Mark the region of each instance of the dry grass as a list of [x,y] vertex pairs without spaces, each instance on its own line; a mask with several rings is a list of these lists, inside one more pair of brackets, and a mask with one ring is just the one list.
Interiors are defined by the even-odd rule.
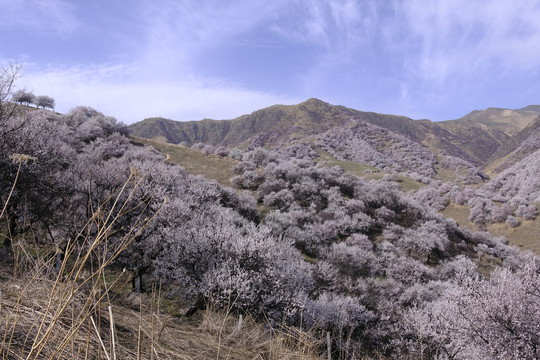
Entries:
[[[316,150],[320,158],[320,161],[327,167],[339,166],[345,171],[351,174],[366,180],[380,180],[388,173],[369,165],[347,160],[337,160],[328,152],[316,146]],[[398,175],[398,184],[404,192],[415,191],[426,185],[404,176]]]
[[468,228],[475,231],[476,227],[475,225],[469,221],[470,209],[466,206],[458,205],[452,202],[441,212],[445,217],[453,219],[457,222],[458,225]]
[[457,179],[457,177],[454,171],[442,168],[441,166],[437,166],[436,171],[437,171],[437,175],[444,181],[451,182],[455,182]]
[[417,191],[423,187],[427,185],[407,177],[400,175],[398,175],[398,183],[402,191],[406,192],[413,191],[413,192]]
[[170,320],[160,340],[160,345],[166,345],[174,359],[318,359],[315,349],[316,341],[307,333],[300,332],[292,333],[277,332],[273,334],[249,317],[240,322],[239,318],[226,313],[207,310],[198,316],[197,321],[189,321],[178,319]]
[[0,284],[0,337],[0,358],[5,359],[225,359],[317,359],[317,341],[308,333],[298,331],[272,332],[248,317],[243,319],[239,328],[239,318],[228,313],[206,310],[192,318],[183,318],[171,315],[160,309],[158,293],[138,296],[133,294],[116,298],[113,288],[99,292],[96,286],[80,292],[69,301],[51,291],[55,286],[55,280],[46,279],[41,276],[27,274],[22,278],[12,278]]
[[110,306],[110,294],[123,276],[119,276],[111,282],[106,281],[105,270],[114,260],[147,225],[152,218],[147,218],[143,211],[121,238],[111,241],[109,237],[113,225],[124,215],[134,210],[128,204],[143,177],[132,173],[125,184],[102,205],[110,209],[106,211],[98,209],[75,238],[68,241],[64,260],[58,269],[53,266],[54,258],[33,257],[28,250],[29,246],[24,236],[11,240],[13,244],[13,277],[3,284],[0,300],[0,310],[3,320],[0,324],[0,354],[3,359],[48,359],[99,358],[103,353],[107,359],[115,358],[114,354],[123,352],[116,345],[114,340],[114,325],[110,327],[108,350],[105,344],[102,326],[106,318],[103,310],[106,306],[109,316],[108,322],[112,325],[112,312]]
[[337,166],[341,167],[345,171],[359,177],[363,177],[366,170],[368,170],[371,172],[379,172],[380,170],[367,164],[363,164],[356,162],[348,160],[338,160],[333,157],[330,153],[323,149],[319,147],[315,147],[317,153],[321,162],[324,162],[324,166],[330,167]]

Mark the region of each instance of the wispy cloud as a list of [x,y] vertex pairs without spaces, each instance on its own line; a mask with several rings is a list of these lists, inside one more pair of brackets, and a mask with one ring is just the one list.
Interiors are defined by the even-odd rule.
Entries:
[[[418,47],[417,59],[408,63],[415,65],[411,69],[421,78],[442,82],[453,76],[462,76],[469,77],[484,71],[493,70],[513,72],[538,71],[540,62],[540,3],[533,1],[511,1],[499,0],[487,1],[464,0],[448,1],[418,0],[397,3],[397,11],[403,15],[404,22],[396,30],[401,32],[405,31],[409,37],[408,42]],[[408,52],[409,56],[414,56],[413,52]]]
[[[131,51],[129,63],[98,62],[73,64],[47,64],[29,61],[24,64],[24,75],[18,85],[40,94],[44,92],[56,99],[58,111],[67,111],[75,105],[88,105],[128,123],[154,116],[161,116],[179,120],[193,120],[208,117],[221,119],[235,117],[277,103],[292,103],[304,100],[275,92],[269,92],[247,87],[227,77],[210,77],[199,71],[197,64],[214,46],[235,40],[236,36],[247,33],[269,19],[281,2],[244,1],[230,2],[200,1],[163,1],[158,3],[141,1],[138,5],[126,10],[132,19],[140,19],[136,30],[140,37],[136,41],[130,40]],[[53,11],[54,5],[48,11],[49,20],[71,10],[60,1],[54,1],[57,10]],[[22,26],[31,23],[37,28],[47,21],[32,13],[29,19],[13,25]],[[21,5],[9,7],[13,14],[22,13]],[[67,16],[66,26],[76,21]],[[130,30],[122,29],[123,34]]]
[[343,60],[349,60],[349,55],[359,48],[371,43],[377,24],[376,2],[368,0],[364,1],[344,0],[298,0],[289,3],[275,20],[271,27],[273,31],[283,38],[290,41],[309,44],[317,46],[326,51],[326,55],[332,55]]
[[16,1],[8,0],[0,0],[0,28],[9,29],[15,31],[31,32],[35,34],[60,36],[71,33],[77,29],[79,22],[76,20],[74,6],[68,2],[63,0],[49,0],[45,1],[37,0],[20,0]]
[[232,2],[226,1],[173,1],[145,2],[139,10],[146,30],[142,45],[143,61],[150,63],[159,62],[168,66],[191,66],[196,63],[199,56],[204,56],[206,50],[230,41],[238,35],[247,33],[270,17],[283,1],[279,0],[270,2],[266,1],[241,1]]

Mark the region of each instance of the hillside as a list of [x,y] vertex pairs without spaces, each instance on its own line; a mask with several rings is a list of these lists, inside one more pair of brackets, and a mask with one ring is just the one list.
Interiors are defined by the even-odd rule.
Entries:
[[435,124],[448,131],[452,136],[452,143],[463,149],[472,158],[482,165],[487,165],[486,160],[493,156],[497,150],[532,122],[540,113],[533,111],[526,111],[492,108],[481,111],[475,110],[460,119],[440,122]]
[[[194,148],[210,153],[215,151],[228,153],[230,148],[254,149],[261,146],[281,152],[304,143],[312,144],[314,153],[309,156],[325,166],[338,165],[352,174],[368,179],[397,178],[402,189],[419,193],[415,196],[442,211],[447,206],[453,209],[462,209],[460,214],[451,211],[453,219],[470,218],[471,228],[496,229],[492,234],[505,235],[515,244],[527,244],[526,248],[537,251],[538,245],[531,239],[518,238],[515,234],[530,234],[530,232],[516,231],[516,226],[523,224],[522,230],[529,226],[527,211],[532,212],[538,189],[532,174],[536,171],[536,155],[532,154],[540,148],[540,107],[534,105],[514,110],[495,108],[472,112],[460,119],[440,122],[425,120],[413,120],[405,117],[363,112],[341,106],[334,106],[316,99],[310,99],[302,104],[289,106],[277,105],[231,120],[220,121],[210,120],[184,123],[161,119],[149,119],[131,126],[133,135],[144,125],[156,131],[154,138],[159,141],[141,140],[160,149],[166,147],[159,140],[182,140],[186,146],[200,141]],[[222,184],[230,184],[230,171],[221,170],[223,162],[209,158],[194,161],[195,166],[188,171],[218,179],[217,174],[223,174],[226,182],[219,180]],[[213,160],[216,176],[197,165]],[[191,167],[186,147],[184,151],[184,160],[177,163]],[[475,216],[479,206],[484,206],[485,218]],[[231,157],[242,161],[241,153]],[[489,180],[482,168],[494,179]],[[436,197],[432,191],[440,193]],[[512,204],[510,212],[507,204]],[[160,123],[159,127],[150,125]],[[429,184],[428,188],[418,191]],[[148,130],[147,137],[152,137]],[[507,205],[502,207],[500,201]]]
[[463,124],[469,121],[477,124],[481,124],[491,129],[499,131],[510,137],[514,135],[528,125],[532,120],[538,116],[539,111],[537,106],[530,106],[521,109],[509,110],[511,109],[493,108],[489,108],[482,111],[476,110],[457,120],[442,122],[445,124]]
[[538,116],[519,132],[501,145],[488,161],[489,165],[487,169],[495,172],[499,172],[511,166],[540,148],[540,116]]
[[[477,351],[485,358],[510,351],[524,358],[537,355],[538,344],[512,334],[535,334],[535,312],[540,312],[534,285],[539,282],[538,274],[527,267],[536,258],[487,233],[466,229],[437,212],[449,198],[462,196],[459,186],[432,180],[436,155],[405,137],[370,123],[353,119],[340,129],[333,128],[317,136],[270,150],[258,147],[251,150],[233,149],[219,155],[180,146],[154,143],[167,157],[143,141],[123,136],[121,124],[91,108],[79,107],[63,116],[39,109],[19,118],[7,118],[1,144],[7,146],[0,154],[2,193],[10,195],[2,202],[2,250],[8,270],[26,281],[8,277],[2,286],[2,313],[0,354],[10,359],[97,358],[106,353],[125,358],[152,358],[208,357],[217,358],[314,358],[329,353],[335,359],[437,357],[439,352],[458,354],[455,359],[468,359]],[[403,192],[400,169],[425,172],[425,186]],[[486,309],[490,315],[506,304],[518,329],[501,328],[501,320],[479,316],[478,309]],[[230,168],[234,174],[230,187],[189,172],[174,163],[227,184],[232,173],[213,172],[213,167]],[[515,216],[532,217],[531,207],[519,204]],[[360,178],[335,165],[356,163]],[[371,163],[388,168],[382,178],[368,176],[378,171]],[[220,310],[224,315],[201,311],[208,307]],[[476,323],[499,332],[478,331]],[[418,319],[432,319],[418,328]],[[479,342],[488,335],[490,347]],[[238,336],[244,328],[252,337]],[[489,305],[476,302],[485,298]]]
[[175,144],[185,143],[189,146],[199,142],[207,144],[234,147],[263,146],[272,148],[289,144],[291,141],[323,133],[331,129],[340,128],[351,121],[365,122],[382,127],[424,146],[437,154],[441,152],[467,161],[477,166],[486,166],[488,161],[500,147],[509,142],[535,119],[540,113],[537,106],[531,106],[516,110],[490,108],[483,111],[474,111],[460,119],[440,122],[432,122],[428,120],[413,120],[407,117],[359,111],[341,106],[335,106],[316,99],[310,99],[298,105],[276,105],[230,120],[208,120],[180,122],[161,118],[150,118],[129,126],[131,134],[142,138],[159,139]]
[[[538,331],[540,312],[540,260],[533,254],[516,247],[505,238],[489,234],[505,227],[515,229],[516,244],[538,250],[534,237],[538,222],[538,174],[540,164],[534,138],[523,135],[524,140],[510,148],[506,160],[521,159],[490,179],[464,157],[451,156],[461,149],[449,140],[469,124],[444,126],[390,115],[364,113],[312,99],[297,106],[274,106],[234,120],[194,122],[175,132],[182,124],[159,122],[153,138],[126,136],[124,125],[92,108],[80,106],[63,115],[40,109],[20,115],[0,116],[0,230],[1,242],[0,307],[0,357],[18,359],[158,358],[256,358],[411,359],[426,358],[481,359],[540,358]],[[195,143],[190,147],[157,141],[169,135]],[[489,130],[482,134],[495,140],[504,130]],[[438,142],[436,132],[447,134]]]

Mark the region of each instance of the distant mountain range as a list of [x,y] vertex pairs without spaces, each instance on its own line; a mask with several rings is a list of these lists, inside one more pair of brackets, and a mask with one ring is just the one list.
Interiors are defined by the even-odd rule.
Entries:
[[[508,167],[511,160],[518,161],[533,151],[537,143],[529,140],[533,145],[520,150],[521,145],[532,136],[540,136],[540,105],[532,105],[519,109],[489,108],[485,110],[476,110],[457,120],[434,122],[427,120],[414,120],[407,117],[359,111],[342,106],[336,106],[313,98],[296,105],[274,105],[231,120],[213,120],[209,119],[183,122],[160,118],[149,118],[128,127],[132,135],[176,144],[183,143],[189,146],[199,142],[215,146],[238,147],[263,146],[271,148],[287,145],[293,141],[315,135],[356,122],[360,123],[365,122],[381,127],[403,136],[425,147],[436,155],[444,154],[460,158],[489,171],[499,171]],[[513,154],[519,149],[520,154]]]

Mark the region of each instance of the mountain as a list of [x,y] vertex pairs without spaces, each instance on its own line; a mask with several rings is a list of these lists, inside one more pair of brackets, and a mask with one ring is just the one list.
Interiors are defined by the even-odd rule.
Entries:
[[177,144],[184,142],[188,145],[200,142],[215,146],[240,147],[256,146],[277,147],[298,139],[320,134],[332,129],[341,127],[352,122],[366,122],[384,128],[426,147],[437,155],[441,153],[460,158],[480,167],[486,166],[500,148],[516,148],[515,140],[521,138],[520,132],[532,123],[540,114],[540,106],[532,105],[516,110],[493,108],[473,111],[460,119],[438,122],[432,122],[428,120],[414,120],[404,116],[391,115],[360,111],[342,106],[335,106],[313,98],[297,105],[274,105],[231,120],[216,120],[208,119],[182,122],[161,118],[150,118],[129,126],[132,135],[144,138],[155,139]]
[[161,118],[150,118],[130,126],[130,130],[133,135],[146,138],[161,138],[173,143],[185,142],[189,145],[200,142],[212,145],[237,146],[247,145],[254,141],[261,142],[269,146],[275,146],[299,138],[324,132],[332,128],[341,126],[348,122],[351,117],[359,117],[371,123],[396,131],[405,132],[414,138],[422,126],[405,117],[356,111],[342,106],[334,106],[317,99],[310,99],[300,104],[291,106],[275,105],[232,120],[209,120],[179,122]]
[[[0,193],[5,195],[0,200],[0,318],[0,352],[2,359],[101,358],[181,358],[276,358],[393,359],[436,358],[471,359],[540,358],[538,323],[540,316],[540,259],[512,245],[540,252],[538,237],[540,198],[540,122],[533,106],[517,111],[491,110],[443,124],[390,115],[362,112],[312,99],[296,106],[273,106],[230,121],[207,120],[185,124],[157,119],[145,123],[147,136],[196,143],[192,148],[136,137],[128,138],[121,123],[89,107],[78,107],[63,115],[41,109],[13,115],[0,113]],[[481,170],[464,160],[467,156],[488,163],[474,149],[483,149],[502,171],[488,179]],[[463,152],[463,159],[448,155]]]

